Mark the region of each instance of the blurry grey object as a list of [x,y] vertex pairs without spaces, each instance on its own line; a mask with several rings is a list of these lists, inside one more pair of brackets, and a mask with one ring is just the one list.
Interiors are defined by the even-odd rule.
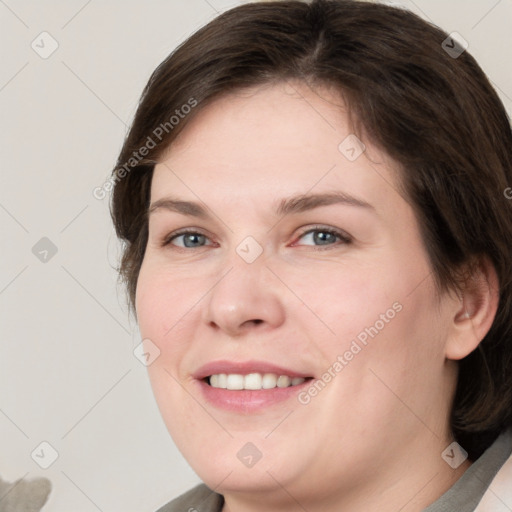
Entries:
[[12,483],[5,482],[0,477],[0,512],[39,512],[46,502],[51,491],[51,482],[45,478],[39,478],[28,481],[20,479]]

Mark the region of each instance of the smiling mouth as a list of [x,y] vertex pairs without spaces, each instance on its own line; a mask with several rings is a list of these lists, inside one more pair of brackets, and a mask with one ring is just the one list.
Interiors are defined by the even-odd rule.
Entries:
[[284,388],[296,386],[301,384],[308,380],[312,380],[312,377],[292,377],[285,375],[279,375],[275,373],[251,373],[243,375],[241,374],[230,374],[222,373],[208,376],[204,380],[210,387],[235,391],[240,390],[262,390],[278,388]]

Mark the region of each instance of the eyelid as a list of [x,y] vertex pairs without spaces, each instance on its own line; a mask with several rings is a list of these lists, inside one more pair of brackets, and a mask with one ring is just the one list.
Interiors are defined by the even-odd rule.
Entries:
[[[313,225],[301,229],[299,234],[291,245],[293,246],[303,237],[307,234],[314,231],[321,231],[329,233],[334,235],[340,238],[341,242],[347,244],[352,242],[353,238],[346,232],[340,229],[325,225]],[[327,244],[324,248],[333,247],[339,244]],[[310,246],[315,247],[322,249],[321,245],[317,246]]]
[[[337,236],[343,244],[351,243],[354,239],[347,233],[340,229],[325,225],[311,225],[301,229],[299,234],[295,237],[293,242],[289,245],[293,246],[299,245],[296,243],[307,234],[316,231],[323,231]],[[204,237],[212,243],[196,248],[197,249],[210,246],[215,246],[216,244],[208,234],[207,234],[200,228],[189,227],[176,230],[163,238],[160,245],[163,247],[171,244],[173,240],[183,235],[190,234],[198,234]],[[339,243],[335,243],[333,244],[327,244],[323,247],[320,245],[307,245],[307,247],[315,247],[319,249],[325,249],[339,245]],[[180,249],[189,250],[190,248],[179,247],[173,244],[175,248]]]
[[[179,229],[167,235],[162,239],[161,244],[162,247],[170,245],[172,241],[180,236],[185,235],[190,233],[193,234],[198,234],[203,236],[212,242],[212,243],[205,246],[209,246],[215,245],[215,244],[209,235],[205,233],[202,229],[193,227],[191,228],[185,228]],[[186,248],[175,246],[176,248],[181,249],[190,249]]]

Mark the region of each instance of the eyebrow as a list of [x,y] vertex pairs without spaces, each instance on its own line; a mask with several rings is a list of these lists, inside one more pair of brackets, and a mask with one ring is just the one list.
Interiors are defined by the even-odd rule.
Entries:
[[[346,193],[339,191],[334,191],[328,193],[308,194],[298,195],[283,199],[279,202],[275,212],[278,217],[283,217],[290,214],[303,212],[323,206],[327,206],[337,204],[358,207],[374,211],[375,209],[370,203]],[[161,209],[204,219],[211,217],[207,209],[197,202],[179,200],[167,196],[152,203],[149,208],[149,214]]]

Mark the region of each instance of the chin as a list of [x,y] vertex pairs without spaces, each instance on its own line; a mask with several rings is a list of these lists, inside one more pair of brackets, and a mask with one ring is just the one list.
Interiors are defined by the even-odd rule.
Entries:
[[286,444],[280,441],[278,437],[273,440],[264,440],[260,434],[245,433],[225,440],[218,434],[207,439],[203,437],[201,442],[180,444],[183,439],[175,439],[176,444],[187,461],[195,472],[207,486],[219,493],[228,492],[267,492],[275,489],[281,485],[287,486],[299,477],[299,473],[302,466],[293,454],[286,451]]

